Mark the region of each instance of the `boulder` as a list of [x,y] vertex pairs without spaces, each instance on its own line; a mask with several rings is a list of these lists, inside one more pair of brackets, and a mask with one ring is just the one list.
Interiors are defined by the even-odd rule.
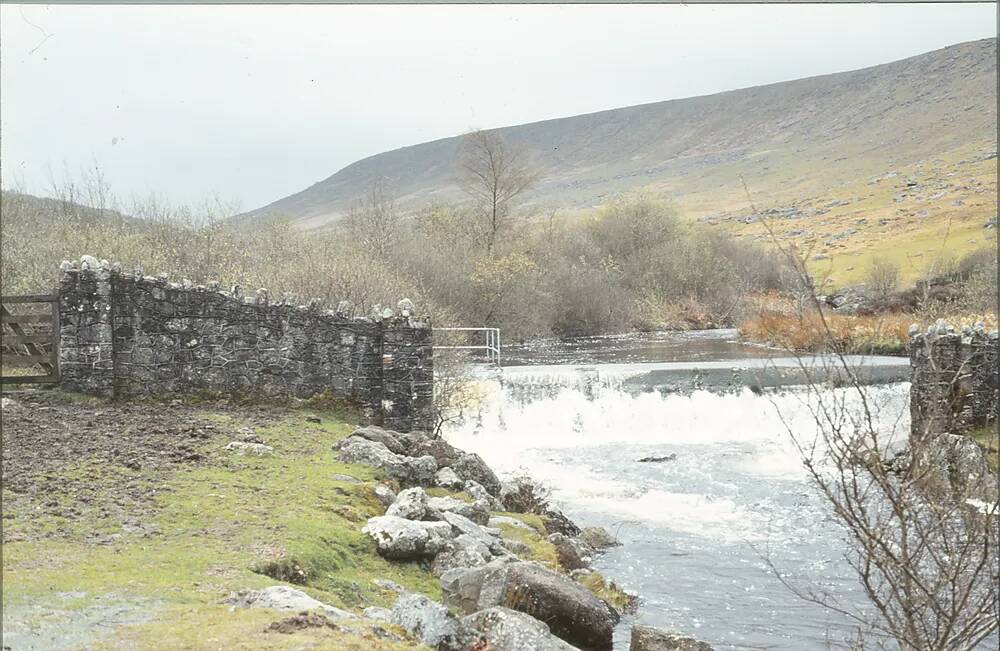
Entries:
[[395,454],[406,455],[406,448],[396,433],[374,426],[366,426],[355,430],[351,435],[353,437],[359,437],[370,441],[382,443],[388,449]]
[[380,516],[369,519],[362,531],[368,535],[375,541],[379,554],[386,558],[400,560],[407,560],[431,557],[448,548],[448,542],[455,537],[452,526],[445,522],[424,522],[409,520],[393,516]]
[[439,577],[448,571],[458,568],[470,568],[484,565],[493,560],[494,556],[489,547],[482,541],[467,534],[461,534],[451,541],[447,549],[436,555],[432,564],[432,572]]
[[441,515],[443,520],[450,525],[455,536],[465,534],[487,546],[494,554],[502,554],[506,551],[502,546],[500,538],[487,532],[481,526],[459,514],[450,512],[443,512]]
[[398,517],[411,520],[423,520],[428,511],[428,498],[424,490],[418,487],[414,487],[403,490],[399,493],[394,501],[388,508],[385,515]]
[[479,455],[474,453],[467,453],[460,456],[450,467],[461,479],[478,483],[491,495],[495,497],[500,494],[501,486],[500,481]]
[[503,607],[493,607],[464,617],[461,622],[479,631],[489,644],[491,651],[572,651],[576,648],[552,635],[548,626],[529,615]]
[[502,606],[523,612],[548,624],[554,634],[566,641],[583,649],[600,650],[611,649],[613,631],[620,618],[619,613],[603,600],[597,598],[583,586],[536,563],[514,562],[489,571],[483,579],[477,604],[480,609]]
[[585,568],[589,566],[594,552],[593,548],[578,538],[571,538],[563,534],[555,533],[548,537],[549,542],[554,545],[559,565],[569,571]]
[[405,593],[398,598],[391,611],[390,622],[399,625],[418,638],[426,645],[439,651],[465,651],[476,643],[479,637],[477,632],[450,614],[447,608],[423,595],[411,593]]
[[440,580],[444,602],[461,613],[466,614],[472,613],[479,609],[480,592],[485,578],[492,572],[497,570],[503,566],[516,560],[509,557],[502,557],[493,560],[482,566],[470,568],[455,568],[446,571],[440,576]]
[[348,612],[323,603],[311,597],[302,591],[297,589],[282,585],[277,585],[258,590],[244,590],[231,597],[229,601],[234,607],[251,608],[269,608],[277,610],[304,611],[319,611],[334,619],[356,619],[356,616]]
[[391,620],[391,611],[390,609],[374,606],[363,609],[363,613],[364,617],[371,620],[381,621],[385,621],[387,622]]
[[392,488],[384,484],[376,484],[372,489],[375,497],[383,506],[387,508],[392,505],[396,499],[397,495]]
[[576,537],[582,533],[581,529],[559,510],[548,508],[542,515],[542,521],[548,534],[560,533],[569,537]]
[[635,625],[632,630],[629,651],[713,651],[712,647],[708,644],[689,637],[685,637],[650,627]]
[[428,512],[434,515],[433,519],[439,519],[440,514],[447,512],[456,513],[480,525],[487,524],[490,518],[488,506],[485,502],[481,501],[470,503],[450,497],[431,497],[426,500],[426,508]]
[[601,527],[584,527],[579,535],[579,538],[596,550],[601,550],[613,547],[620,546],[621,542],[605,529]]
[[428,455],[434,457],[439,467],[451,466],[462,456],[463,452],[440,439],[423,438],[421,439],[414,439],[413,444],[407,449],[407,453],[411,456],[421,456]]
[[527,477],[516,477],[503,483],[499,496],[502,506],[505,511],[516,513],[542,513],[547,506],[547,495],[537,483]]
[[489,504],[490,510],[502,510],[503,507],[499,500],[488,492],[482,485],[475,481],[464,480],[464,491],[476,500],[481,500]]
[[335,445],[340,460],[346,463],[357,463],[372,466],[385,471],[387,475],[406,486],[429,486],[433,484],[434,476],[437,471],[437,465],[433,458],[428,456],[415,458],[403,456],[393,452],[382,443],[354,436],[344,439]]
[[444,488],[455,490],[464,490],[464,482],[451,468],[445,467],[439,470],[435,476],[435,485]]
[[254,443],[242,441],[233,441],[226,445],[225,450],[241,455],[262,456],[268,456],[273,454],[273,447],[258,443]]
[[676,453],[671,453],[666,455],[653,455],[644,457],[637,460],[637,462],[644,463],[659,463],[671,461],[675,461],[677,457]]

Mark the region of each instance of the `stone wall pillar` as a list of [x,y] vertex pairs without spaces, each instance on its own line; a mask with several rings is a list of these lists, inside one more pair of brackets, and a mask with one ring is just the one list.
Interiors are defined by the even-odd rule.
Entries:
[[998,414],[998,398],[1000,398],[1000,347],[997,332],[987,333],[979,331],[972,334],[970,338],[970,353],[969,357],[971,398],[969,408],[968,425],[977,428],[995,425]]
[[382,420],[385,427],[401,431],[428,430],[433,427],[433,355],[432,332],[429,318],[419,320],[411,316],[408,301],[401,301],[401,315],[382,319]]
[[112,269],[106,260],[100,262],[89,256],[84,256],[79,263],[63,262],[59,292],[60,338],[59,348],[60,384],[66,390],[110,397],[114,395],[113,315],[114,311],[111,286]]
[[973,428],[983,427],[995,422],[997,415],[998,387],[998,341],[996,332],[988,333],[980,326],[975,329],[965,328],[961,333],[939,321],[925,333],[913,332],[910,340],[911,374],[910,408],[911,416],[911,437],[918,440],[933,434],[947,433],[958,434]]

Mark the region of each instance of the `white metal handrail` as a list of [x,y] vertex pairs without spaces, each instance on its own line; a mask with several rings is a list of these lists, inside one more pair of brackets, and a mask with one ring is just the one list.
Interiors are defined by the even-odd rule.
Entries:
[[473,345],[435,346],[435,350],[486,350],[487,362],[499,366],[501,353],[500,332],[499,328],[485,327],[442,327],[440,328],[433,328],[433,332],[483,332],[485,335],[485,345]]

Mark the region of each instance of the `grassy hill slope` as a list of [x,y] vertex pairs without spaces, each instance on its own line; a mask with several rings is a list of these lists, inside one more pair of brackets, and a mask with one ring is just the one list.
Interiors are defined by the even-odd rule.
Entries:
[[[644,188],[670,196],[691,217],[706,217],[747,208],[740,175],[767,205],[812,197],[907,166],[943,157],[956,163],[963,154],[984,155],[996,149],[996,43],[991,39],[956,45],[886,65],[704,96],[649,104],[498,129],[505,138],[526,148],[543,178],[529,198],[530,205],[584,211],[623,191]],[[247,214],[251,217],[279,213],[297,220],[303,228],[319,227],[337,219],[378,177],[387,177],[405,207],[417,207],[431,201],[460,199],[455,160],[462,139],[453,137],[391,151],[358,161],[307,189]]]

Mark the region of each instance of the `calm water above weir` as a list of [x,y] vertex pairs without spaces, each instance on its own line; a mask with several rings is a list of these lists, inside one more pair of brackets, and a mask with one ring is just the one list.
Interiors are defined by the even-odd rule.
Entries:
[[[803,365],[772,350],[738,344],[732,331],[597,338],[573,343],[526,346],[505,351],[517,363],[484,381],[486,399],[481,417],[449,430],[446,437],[457,446],[478,452],[494,467],[507,474],[525,473],[551,487],[554,502],[582,525],[603,525],[625,543],[600,558],[594,567],[643,599],[637,618],[625,618],[616,635],[616,649],[627,649],[630,626],[636,621],[693,635],[721,649],[825,649],[851,634],[853,627],[843,617],[797,598],[767,569],[766,556],[794,583],[831,592],[845,603],[864,604],[864,598],[843,557],[845,547],[825,505],[813,491],[790,444],[785,424],[801,432],[815,431],[802,381],[806,377],[834,377],[823,370],[830,360],[810,359]],[[908,428],[908,360],[900,358],[852,358],[873,385],[869,390],[878,407],[880,427],[904,435]],[[661,463],[638,463],[640,457],[673,454],[675,460]],[[842,393],[850,404],[851,391],[832,387],[826,391]]]

